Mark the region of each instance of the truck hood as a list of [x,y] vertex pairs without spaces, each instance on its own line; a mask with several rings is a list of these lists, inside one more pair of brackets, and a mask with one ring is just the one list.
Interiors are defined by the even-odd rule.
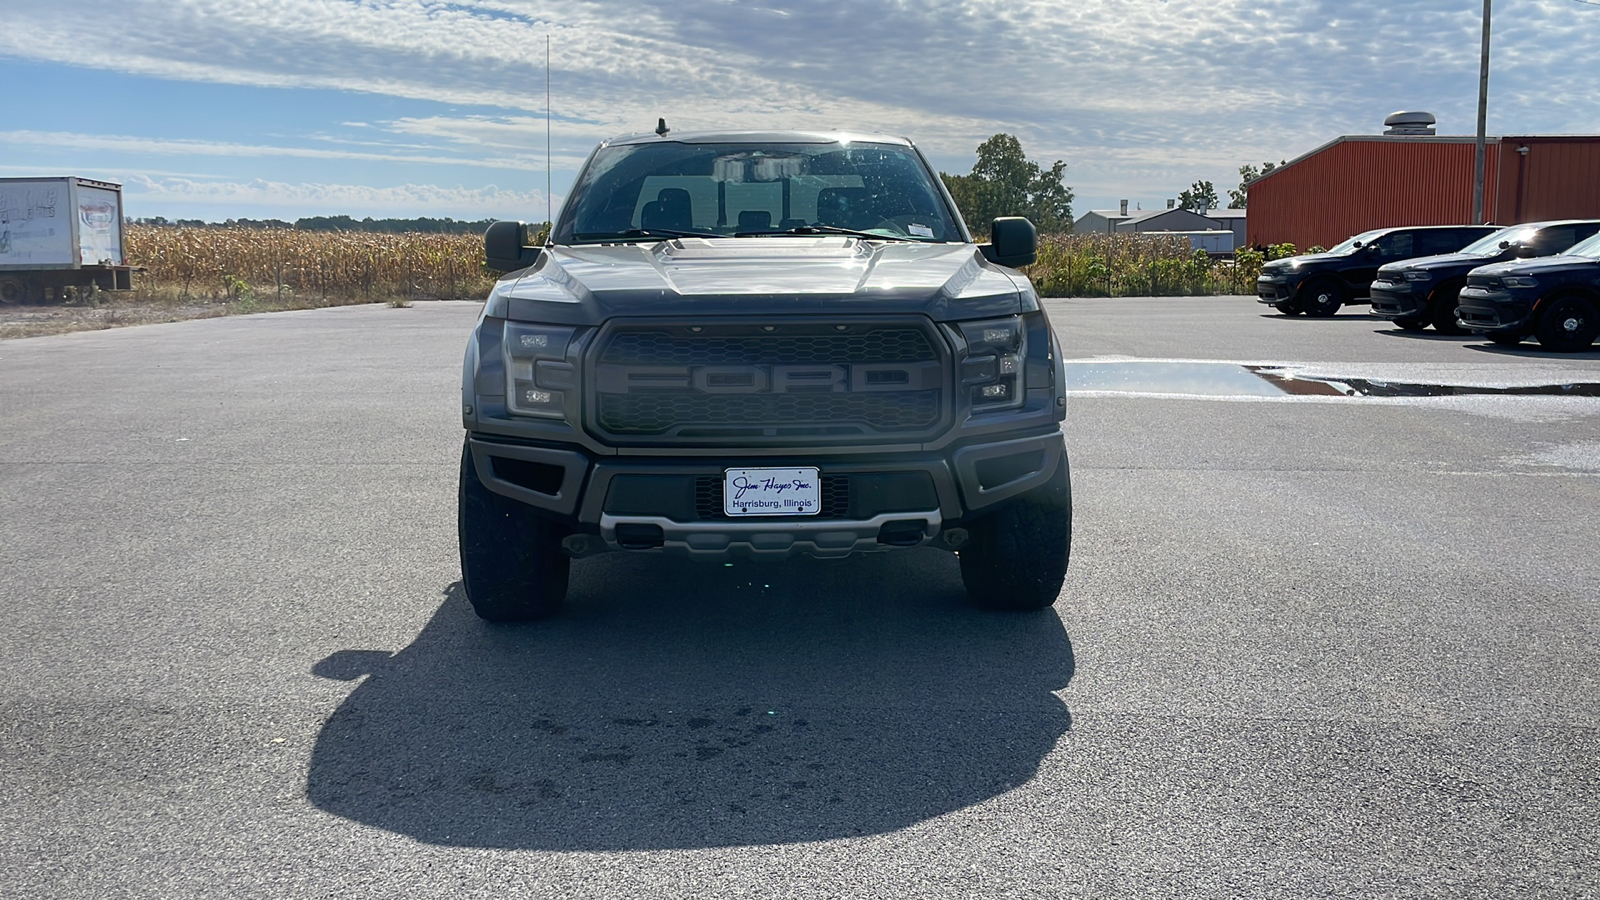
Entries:
[[597,324],[612,316],[787,314],[791,313],[866,314],[915,312],[946,320],[1013,314],[1037,309],[1037,299],[1026,280],[985,260],[975,244],[935,244],[868,240],[845,236],[788,236],[707,239],[689,238],[631,244],[549,247],[534,267],[503,277],[491,294],[484,314],[518,320],[580,325]]

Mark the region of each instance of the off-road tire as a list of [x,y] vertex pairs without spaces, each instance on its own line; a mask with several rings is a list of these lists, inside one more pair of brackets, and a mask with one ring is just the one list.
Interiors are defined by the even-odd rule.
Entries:
[[560,610],[566,597],[570,560],[560,549],[561,534],[555,524],[538,516],[530,507],[490,491],[479,478],[469,447],[463,446],[458,501],[458,535],[463,583],[468,598],[479,618],[496,623],[526,622],[551,616]]
[[1302,287],[1298,297],[1298,304],[1307,316],[1317,318],[1332,317],[1344,303],[1345,293],[1343,285],[1335,279],[1326,277],[1314,279]]
[[1536,333],[1539,344],[1546,350],[1565,353],[1580,352],[1589,348],[1600,333],[1600,313],[1592,302],[1581,296],[1569,294],[1555,297],[1541,313]]
[[969,543],[958,552],[963,582],[972,603],[980,607],[997,610],[1028,611],[1049,608],[1059,598],[1069,562],[1072,524],[1071,490],[1067,459],[1063,456],[1054,475],[1043,485],[1008,502],[999,509],[971,523]]
[[1300,314],[1302,310],[1294,301],[1285,301],[1272,304],[1276,309],[1285,316],[1292,316]]

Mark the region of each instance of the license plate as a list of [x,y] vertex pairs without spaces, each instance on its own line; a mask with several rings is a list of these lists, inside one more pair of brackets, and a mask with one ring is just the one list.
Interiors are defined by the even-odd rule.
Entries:
[[820,511],[820,480],[817,467],[802,468],[738,468],[725,470],[724,491],[724,513],[729,516],[792,515],[817,515]]

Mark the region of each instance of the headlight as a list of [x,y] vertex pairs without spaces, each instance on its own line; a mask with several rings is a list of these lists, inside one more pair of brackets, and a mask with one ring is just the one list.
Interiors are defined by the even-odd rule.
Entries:
[[1026,336],[1021,315],[1006,318],[957,323],[968,347],[960,363],[960,384],[969,391],[971,408],[975,411],[1012,408],[1022,404],[1025,388],[1022,382],[1023,359],[1026,353]]
[[1504,286],[1510,288],[1531,288],[1536,287],[1538,283],[1535,278],[1527,276],[1503,276],[1501,280]]
[[565,391],[575,385],[575,369],[565,361],[567,349],[574,332],[573,328],[506,322],[503,349],[507,383],[506,393],[508,410],[515,414],[555,418],[564,418],[566,397]]
[[1424,282],[1431,279],[1431,275],[1427,271],[1411,270],[1404,271],[1404,279],[1409,282]]

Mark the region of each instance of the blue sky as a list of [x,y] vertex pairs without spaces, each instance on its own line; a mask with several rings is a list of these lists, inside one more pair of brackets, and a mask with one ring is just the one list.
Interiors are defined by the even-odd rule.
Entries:
[[[128,215],[212,219],[321,215],[543,219],[546,206],[545,38],[551,40],[553,202],[557,205],[585,154],[602,138],[652,129],[659,115],[677,129],[760,128],[878,131],[909,136],[946,172],[967,173],[979,142],[998,131],[1016,134],[1035,161],[1065,160],[1076,212],[1115,206],[1119,198],[1156,208],[1198,179],[1212,180],[1224,199],[1242,164],[1294,157],[1340,134],[1376,133],[1387,113],[1404,108],[1435,112],[1443,134],[1470,134],[1476,125],[1480,0],[790,0],[675,0],[671,2],[500,0],[0,0],[0,176],[79,175],[123,182]],[[1500,0],[1496,7],[1489,133],[1600,133],[1592,49],[1600,35],[1600,5],[1574,0]]]

